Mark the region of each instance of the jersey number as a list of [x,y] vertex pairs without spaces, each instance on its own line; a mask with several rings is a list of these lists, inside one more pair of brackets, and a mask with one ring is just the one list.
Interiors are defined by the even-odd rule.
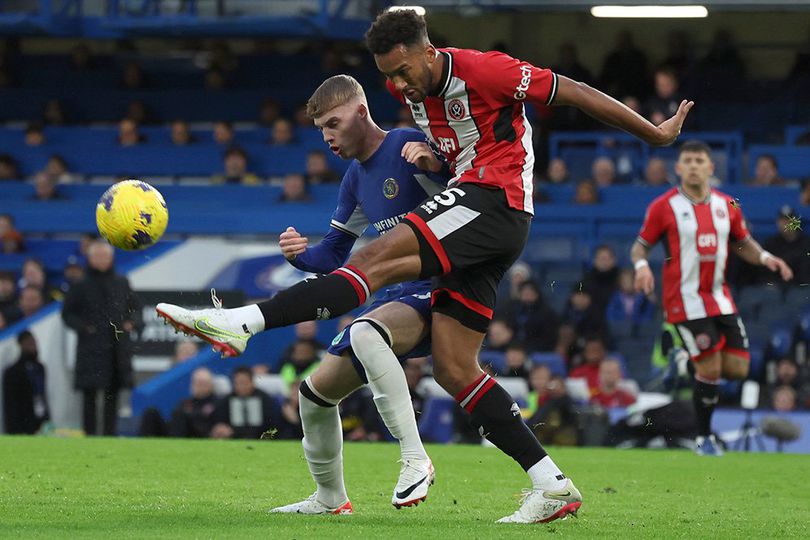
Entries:
[[461,197],[465,196],[466,194],[462,189],[455,187],[446,190],[434,196],[433,199],[420,206],[429,215],[438,209],[438,205],[440,204],[444,206],[452,206],[456,201],[456,196]]

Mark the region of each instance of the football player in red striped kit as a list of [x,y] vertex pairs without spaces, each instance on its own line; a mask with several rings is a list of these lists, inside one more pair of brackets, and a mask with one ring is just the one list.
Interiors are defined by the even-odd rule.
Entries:
[[[414,119],[431,143],[407,142],[402,149],[402,157],[424,170],[437,171],[449,166],[451,180],[448,189],[424,202],[388,233],[354,253],[346,265],[329,274],[296,285],[269,300],[241,308],[191,311],[164,303],[159,306],[163,316],[175,326],[193,330],[227,354],[240,354],[251,334],[312,319],[338,316],[364,303],[369,295],[387,284],[433,277],[432,310],[432,346],[435,378],[470,415],[470,420],[484,437],[516,461],[528,473],[532,486],[516,512],[499,520],[505,523],[545,523],[577,512],[583,500],[578,490],[556,465],[521,419],[519,407],[505,390],[479,368],[478,354],[493,311],[498,282],[525,247],[532,218],[532,175],[534,156],[524,102],[575,106],[604,123],[624,130],[653,145],[668,145],[674,142],[693,103],[684,100],[673,117],[656,126],[606,94],[584,84],[497,52],[437,48],[429,41],[424,18],[411,9],[380,13],[365,37],[379,70],[387,77],[389,90],[411,109]],[[370,380],[377,377],[378,365],[362,364]]]
[[704,142],[688,141],[681,146],[675,168],[681,184],[656,199],[649,205],[641,231],[631,250],[631,257],[635,267],[635,286],[640,291],[650,295],[654,288],[654,277],[647,260],[649,249],[663,239],[666,257],[663,269],[663,306],[667,322],[674,324],[693,363],[695,370],[693,400],[697,421],[696,452],[702,455],[722,455],[722,451],[711,431],[711,417],[718,399],[718,382],[721,377],[738,380],[747,378],[749,368],[748,338],[725,279],[725,272],[729,253],[733,252],[749,263],[763,265],[786,281],[792,279],[792,271],[783,260],[764,250],[747,230],[740,206],[730,197],[710,187],[710,180],[714,172],[710,149]]

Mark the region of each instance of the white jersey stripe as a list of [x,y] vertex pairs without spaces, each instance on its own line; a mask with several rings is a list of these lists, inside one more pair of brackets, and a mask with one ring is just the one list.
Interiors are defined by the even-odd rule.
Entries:
[[467,207],[459,205],[452,208],[434,218],[427,221],[427,225],[439,240],[440,240],[472,221],[478,217],[481,213]]
[[[520,106],[524,108],[522,112],[523,120],[524,133],[521,139],[521,143],[525,151],[525,157],[521,175],[524,193],[523,210],[532,214],[534,213],[533,204],[533,185],[534,155],[532,147],[532,127],[525,114],[525,105]],[[554,79],[556,82],[556,75]]]
[[669,200],[678,229],[679,245],[680,279],[680,290],[686,316],[688,320],[706,318],[706,308],[699,293],[700,277],[700,259],[694,255],[698,252],[696,241],[698,226],[697,217],[692,204],[686,197],[679,193]]
[[734,314],[733,304],[724,292],[725,270],[727,262],[730,227],[729,209],[725,199],[713,193],[710,201],[711,215],[717,238],[717,250],[715,256],[715,265],[712,286],[712,296],[717,303],[722,315]]
[[485,375],[481,382],[467,395],[467,397],[462,400],[459,405],[463,408],[467,405],[476,394],[484,385],[491,377],[489,375]]

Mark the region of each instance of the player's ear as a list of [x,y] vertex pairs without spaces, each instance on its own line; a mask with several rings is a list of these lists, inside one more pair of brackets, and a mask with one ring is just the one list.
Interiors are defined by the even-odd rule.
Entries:
[[363,103],[358,103],[357,113],[360,118],[366,118],[368,115],[368,111],[369,113],[367,106]]
[[425,48],[425,52],[427,63],[432,66],[438,56],[438,51],[432,43],[428,43]]

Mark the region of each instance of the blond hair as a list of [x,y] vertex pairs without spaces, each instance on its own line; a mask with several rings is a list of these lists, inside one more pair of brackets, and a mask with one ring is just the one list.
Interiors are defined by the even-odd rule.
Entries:
[[363,89],[359,82],[351,76],[341,74],[326,79],[315,91],[309,99],[306,105],[306,113],[309,118],[314,119],[320,117],[328,111],[334,108],[345,104],[355,99],[359,99],[363,104],[367,103],[365,94]]

